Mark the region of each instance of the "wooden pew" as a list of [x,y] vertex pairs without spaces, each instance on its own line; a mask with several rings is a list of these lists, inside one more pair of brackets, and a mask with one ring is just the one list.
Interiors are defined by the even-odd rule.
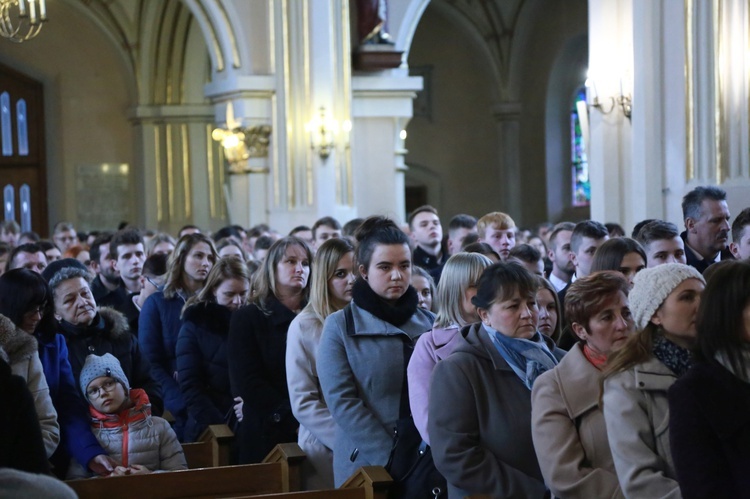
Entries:
[[232,499],[387,499],[390,486],[393,480],[383,467],[377,466],[368,466],[361,468],[338,489],[333,489],[310,491],[238,496]]
[[71,486],[81,499],[120,499],[131,499],[135,497],[161,498],[165,499],[230,497],[288,492],[298,490],[301,482],[301,468],[305,455],[296,443],[276,445],[263,463],[246,465],[205,468],[141,475],[75,480],[66,483]]
[[204,431],[197,442],[188,443],[182,444],[182,446],[189,469],[225,466],[230,465],[230,454],[231,446],[234,440],[234,435],[227,425],[222,424],[220,425],[211,425]]

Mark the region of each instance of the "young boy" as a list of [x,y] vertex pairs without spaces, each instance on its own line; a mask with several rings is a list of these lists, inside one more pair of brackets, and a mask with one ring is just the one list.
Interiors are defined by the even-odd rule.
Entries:
[[[92,430],[101,445],[118,464],[111,475],[123,475],[187,469],[184,453],[175,433],[164,419],[151,415],[149,399],[143,389],[129,389],[129,383],[117,359],[107,352],[104,356],[88,355],[80,375],[79,384],[84,396],[90,405],[89,409],[92,420]],[[71,468],[68,478],[79,478],[91,476],[76,462]]]

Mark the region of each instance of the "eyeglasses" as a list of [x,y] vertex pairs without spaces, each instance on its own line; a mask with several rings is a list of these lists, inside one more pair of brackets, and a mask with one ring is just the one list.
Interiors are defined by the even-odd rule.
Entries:
[[144,275],[145,279],[153,286],[157,289],[161,289],[161,286],[155,282],[152,278],[149,277]]
[[45,312],[46,304],[42,304],[42,305],[27,311],[24,315],[33,316],[43,316]]
[[86,393],[89,400],[94,400],[99,398],[102,390],[107,393],[113,391],[118,381],[110,379],[103,383],[98,387],[91,387],[87,389]]

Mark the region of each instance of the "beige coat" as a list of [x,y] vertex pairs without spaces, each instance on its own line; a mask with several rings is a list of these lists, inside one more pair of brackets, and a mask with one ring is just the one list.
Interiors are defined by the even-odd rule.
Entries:
[[603,407],[609,441],[621,487],[627,498],[681,498],[681,493],[677,482],[669,444],[669,410],[667,392],[676,379],[675,375],[656,358],[652,357],[646,361],[607,379],[604,384]]
[[54,407],[49,393],[49,389],[38,353],[36,338],[16,327],[12,321],[4,316],[0,315],[0,347],[7,353],[13,374],[24,378],[33,398],[42,433],[45,448],[48,458],[52,455],[58,446],[60,438],[60,430],[57,418],[57,413]]
[[608,441],[603,413],[598,404],[600,389],[601,372],[588,361],[583,354],[581,344],[576,344],[555,368],[543,374],[535,381],[532,392],[532,435],[535,449],[546,484],[557,498],[623,498],[617,477]]

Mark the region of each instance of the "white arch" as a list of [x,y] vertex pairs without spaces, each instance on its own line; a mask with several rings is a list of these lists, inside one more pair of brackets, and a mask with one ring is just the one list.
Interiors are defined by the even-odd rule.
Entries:
[[[403,58],[404,64],[408,59],[409,51],[418,25],[425,10],[429,4],[431,0],[405,0],[408,2],[395,39],[395,45],[397,49],[404,52]],[[396,10],[393,6],[390,11]]]
[[229,69],[238,69],[248,61],[244,45],[237,44],[237,33],[241,33],[241,27],[236,25],[238,18],[231,3],[226,0],[181,0],[189,8],[199,25],[203,34],[212,64],[213,71],[219,73]]

